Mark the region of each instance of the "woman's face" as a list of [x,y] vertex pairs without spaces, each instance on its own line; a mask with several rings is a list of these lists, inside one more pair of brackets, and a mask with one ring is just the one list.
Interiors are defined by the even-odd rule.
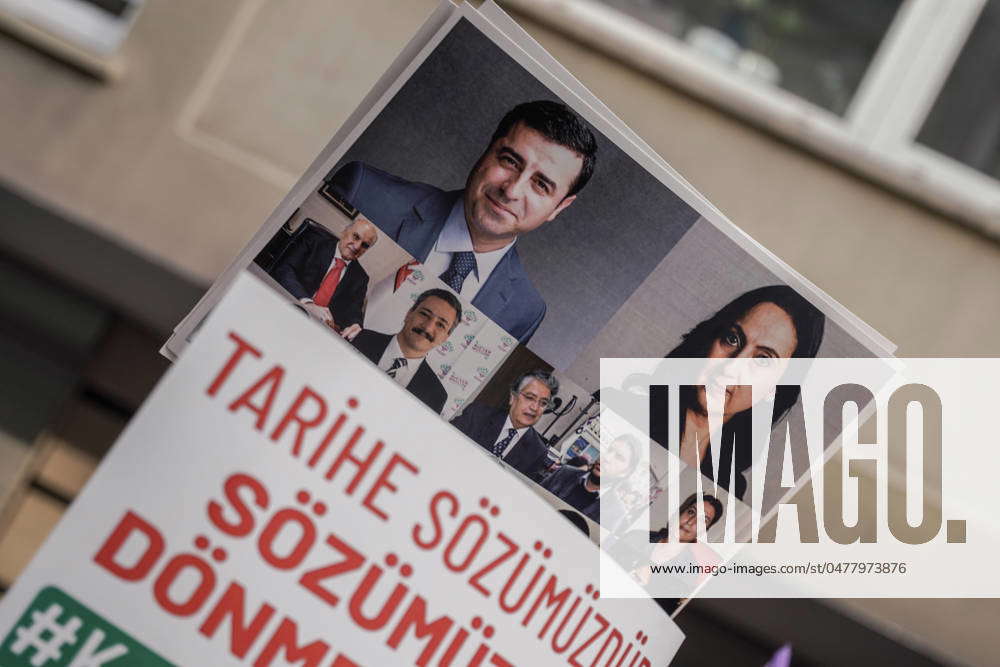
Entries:
[[758,400],[763,397],[759,387],[777,384],[784,366],[779,360],[790,358],[795,350],[798,341],[792,318],[780,307],[773,303],[765,302],[756,305],[714,340],[708,354],[711,359],[752,359],[753,377],[746,377],[747,365],[712,363],[706,373],[703,387],[698,388],[698,401],[702,410],[707,410],[706,392],[720,394],[725,391],[724,419],[752,407],[753,401],[750,384],[758,385]]
[[[678,523],[678,538],[681,543],[693,543],[697,541],[697,506],[693,505],[681,513]],[[715,508],[707,501],[702,503],[706,528],[714,522],[715,516]]]

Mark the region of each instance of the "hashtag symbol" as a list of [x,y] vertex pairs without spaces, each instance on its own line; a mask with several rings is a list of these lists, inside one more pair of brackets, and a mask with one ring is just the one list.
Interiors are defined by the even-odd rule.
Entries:
[[30,648],[35,650],[30,662],[33,667],[41,667],[50,661],[61,659],[61,649],[68,644],[72,645],[77,641],[76,632],[82,624],[81,619],[75,616],[62,626],[59,622],[59,618],[63,611],[62,605],[52,603],[45,612],[33,611],[31,626],[19,627],[15,630],[17,638],[10,648],[15,655],[20,655]]

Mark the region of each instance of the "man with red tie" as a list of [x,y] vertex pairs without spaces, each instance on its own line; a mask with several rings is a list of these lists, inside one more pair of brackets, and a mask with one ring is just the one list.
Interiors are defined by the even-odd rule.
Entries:
[[378,237],[377,228],[367,219],[360,215],[344,231],[339,239],[331,234],[324,235],[308,230],[294,242],[270,273],[284,288],[296,298],[309,315],[323,322],[338,332],[349,330],[353,333],[361,329],[364,305],[369,279],[368,274],[357,260],[374,245]]

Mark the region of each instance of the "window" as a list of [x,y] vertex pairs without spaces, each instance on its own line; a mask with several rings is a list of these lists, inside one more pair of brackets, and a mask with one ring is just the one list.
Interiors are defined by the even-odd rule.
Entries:
[[917,137],[918,142],[985,174],[1000,179],[1000,0],[990,0],[985,6],[974,27]]
[[506,4],[544,21],[730,111],[1000,239],[1000,11],[1000,0],[504,0]]
[[[66,42],[88,54],[103,58],[112,56],[119,48],[129,32],[143,0],[0,0],[0,23],[24,38],[33,41],[39,41],[35,33],[40,30],[62,42]],[[48,44],[48,40],[40,40],[44,49]]]
[[844,114],[903,0],[731,0],[599,0],[604,4],[636,18],[684,42],[694,50],[747,77],[778,86],[838,115]]

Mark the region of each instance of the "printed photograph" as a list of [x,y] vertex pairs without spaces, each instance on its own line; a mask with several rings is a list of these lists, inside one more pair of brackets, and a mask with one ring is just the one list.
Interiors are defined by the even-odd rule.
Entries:
[[489,319],[555,367],[564,370],[697,220],[699,214],[465,19],[457,23],[351,145],[325,177],[327,187]]
[[[599,433],[602,401],[629,387],[602,387],[599,371],[601,357],[705,358],[790,358],[878,356],[879,351],[856,321],[832,309],[780,262],[762,260],[749,241],[721,228],[729,222],[706,218],[665,185],[667,172],[638,154],[623,136],[600,131],[567,88],[562,96],[469,19],[463,17],[432,40],[427,53],[402,73],[358,125],[346,128],[321,172],[305,176],[312,184],[292,215],[267,236],[249,268],[309,317],[327,327],[337,344],[348,344],[547,499],[593,539],[631,527],[663,490],[664,472],[647,462],[658,459],[649,438],[621,438],[601,453]],[[710,451],[703,395],[682,396],[683,411],[671,426],[681,431],[680,465],[699,472],[716,493],[745,503],[754,460],[745,446]],[[723,424],[722,441],[743,442],[752,405],[737,394]],[[779,429],[798,395],[779,387],[773,429]],[[648,532],[673,519],[657,515],[654,503]],[[601,496],[610,501],[600,517]]]

